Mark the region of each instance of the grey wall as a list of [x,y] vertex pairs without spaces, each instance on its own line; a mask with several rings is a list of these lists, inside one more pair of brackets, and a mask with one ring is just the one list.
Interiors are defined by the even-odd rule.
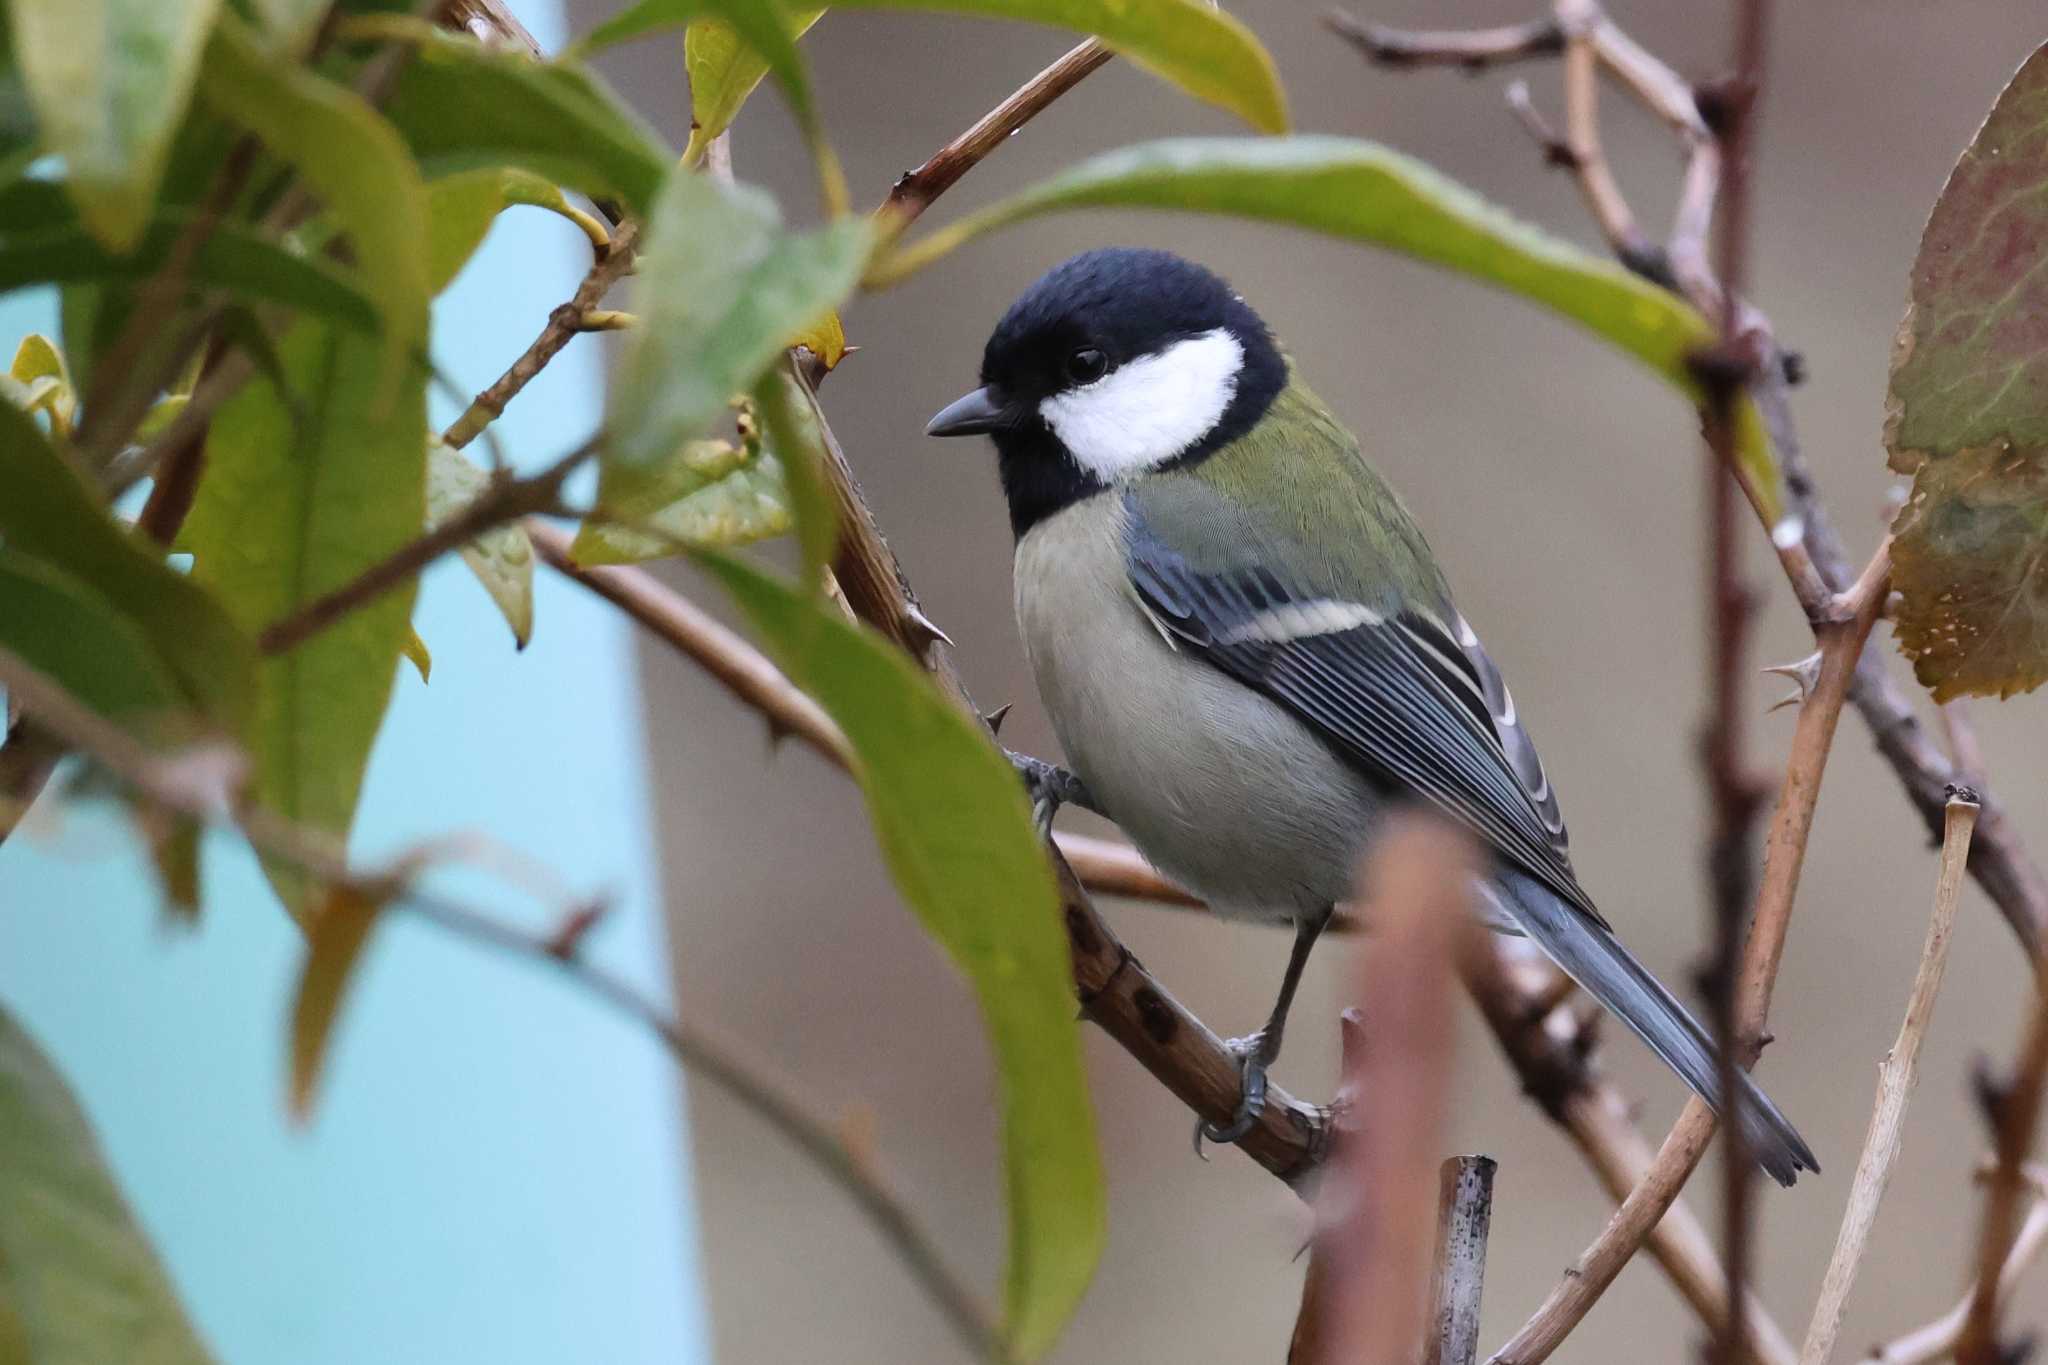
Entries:
[[[986,328],[1021,285],[1073,250],[1114,241],[1165,244],[1214,265],[1255,301],[1411,502],[1514,686],[1565,798],[1582,875],[1639,952],[1679,984],[1701,942],[1701,795],[1690,746],[1701,704],[1700,459],[1689,412],[1627,361],[1531,308],[1400,260],[1273,229],[1175,217],[1098,214],[1041,222],[975,245],[903,289],[852,306],[847,332],[863,349],[830,384],[827,407],[881,519],[981,699],[1018,703],[1006,739],[1050,751],[1009,620],[1008,536],[988,459],[920,436],[924,417],[970,383]],[[672,657],[644,656],[679,994],[686,1009],[739,1030],[820,1098],[872,1111],[883,1158],[946,1242],[994,1283],[1001,1242],[989,1077],[969,997],[893,901],[848,784],[800,751],[770,755],[761,727]],[[1812,368],[1797,409],[1822,484],[1859,555],[1875,543],[1888,481],[1877,439],[1887,351],[1924,210],[1999,85],[2042,34],[2022,5],[1810,0],[1780,9],[1759,168],[1757,295]],[[1821,1153],[1826,1175],[1762,1197],[1765,1298],[1795,1336],[1803,1330],[1923,932],[1936,867],[1917,824],[1852,719],[1829,775],[1761,1075]],[[1060,1360],[1277,1360],[1295,1309],[1305,1213],[1277,1183],[1229,1152],[1204,1165],[1189,1155],[1187,1115],[1111,1044],[1089,1037],[1113,1200],[1109,1254]],[[778,1141],[700,1089],[691,1138],[722,1360],[943,1361],[958,1357],[943,1328],[859,1220]],[[1953,1301],[1976,1213],[1967,1177],[1982,1145],[1964,1094],[1971,1057],[2010,1054],[2024,981],[2007,931],[1972,891],[1893,1193],[1843,1337],[1849,1350],[1917,1323]],[[1411,151],[1571,237],[1591,240],[1570,182],[1544,170],[1500,100],[1505,78],[1373,72],[1320,32],[1310,4],[1257,0],[1238,9],[1275,51],[1301,127],[1371,136]],[[808,41],[831,126],[859,195],[872,196],[1063,48],[1061,35],[961,21],[830,15]],[[1578,1159],[1523,1101],[1486,1039],[1467,1026],[1448,1147],[1501,1159],[1487,1315],[1489,1341],[1521,1321],[1607,1212]],[[1097,149],[1146,137],[1232,126],[1135,70],[1114,64],[1053,109],[940,205],[943,220]],[[1214,1026],[1242,1032],[1260,1016],[1286,951],[1284,936],[1133,907],[1112,912],[1130,944]],[[1565,1353],[1575,1361],[1683,1360],[1698,1331],[1652,1265],[1632,1266]],[[1998,789],[2048,850],[2047,700],[1977,708]],[[773,99],[761,98],[735,136],[740,175],[769,183],[800,218],[815,214],[798,145]],[[1342,947],[1314,967],[1280,1076],[1305,1095],[1328,1092]],[[1616,100],[1608,128],[1621,175],[1647,223],[1667,217],[1677,158],[1654,124]],[[1712,73],[1727,40],[1716,6],[1617,5],[1622,21],[1689,72]],[[679,132],[688,108],[677,47],[623,53],[614,67],[644,108]],[[1746,534],[1763,588],[1762,661],[1795,659],[1810,640],[1756,534]],[[1620,1039],[1607,1060],[1659,1130],[1682,1095],[1637,1046]],[[1524,17],[1534,6],[1409,3],[1377,12],[1395,23],[1491,23]],[[1756,758],[1776,770],[1793,721],[1760,713],[1779,687],[1757,680]],[[2039,1276],[2021,1294],[2038,1324],[2048,1301]],[[1523,72],[1554,108],[1554,72]]]

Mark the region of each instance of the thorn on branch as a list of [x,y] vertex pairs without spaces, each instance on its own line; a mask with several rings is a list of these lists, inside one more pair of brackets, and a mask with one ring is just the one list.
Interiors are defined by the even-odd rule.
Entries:
[[899,622],[901,633],[915,655],[921,658],[928,654],[933,645],[941,643],[954,648],[953,640],[930,619],[917,603],[906,601],[901,608]]
[[1013,703],[1005,703],[992,711],[985,714],[983,719],[992,736],[999,735],[1003,724],[1012,708]]
[[557,961],[568,962],[577,958],[588,935],[603,919],[609,911],[609,903],[601,900],[593,900],[570,910],[544,943],[544,951]]

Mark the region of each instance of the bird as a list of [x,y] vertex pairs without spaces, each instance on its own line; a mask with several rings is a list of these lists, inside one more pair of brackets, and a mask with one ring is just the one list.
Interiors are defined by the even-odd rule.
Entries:
[[[1161,249],[1110,246],[1071,257],[1029,286],[997,323],[983,350],[979,386],[929,419],[929,436],[989,436],[1014,536],[1014,607],[1025,654],[1068,767],[1018,757],[1041,820],[1069,801],[1111,818],[1149,860],[1224,915],[1292,925],[1296,934],[1276,1002],[1261,1030],[1230,1043],[1241,1064],[1241,1097],[1229,1122],[1200,1124],[1196,1140],[1237,1141],[1255,1124],[1305,962],[1336,907],[1348,898],[1358,856],[1390,810],[1419,804],[1471,832],[1491,855],[1474,907],[1490,928],[1527,937],[1719,1111],[1718,1049],[1706,1028],[1619,940],[1574,872],[1558,798],[1499,670],[1454,602],[1447,580],[1416,522],[1246,300],[1210,270]],[[1784,1186],[1819,1163],[1792,1124],[1746,1073],[1738,1072],[1740,1126],[1758,1165]]]

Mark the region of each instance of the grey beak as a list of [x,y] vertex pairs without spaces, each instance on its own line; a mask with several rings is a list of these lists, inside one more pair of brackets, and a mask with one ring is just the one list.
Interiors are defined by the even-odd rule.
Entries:
[[986,433],[1003,424],[1006,410],[987,386],[969,393],[945,407],[927,422],[927,435],[945,437]]

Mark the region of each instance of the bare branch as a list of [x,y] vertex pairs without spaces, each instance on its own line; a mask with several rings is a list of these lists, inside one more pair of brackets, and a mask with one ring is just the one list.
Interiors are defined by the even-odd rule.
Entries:
[[445,444],[459,449],[471,441],[503,413],[508,405],[583,329],[584,318],[594,310],[617,281],[630,271],[637,251],[638,226],[630,221],[617,224],[612,232],[609,249],[595,260],[570,300],[554,308],[540,334],[498,379],[477,395],[467,410],[442,434]]
[[266,628],[257,639],[260,649],[269,655],[286,652],[415,576],[441,556],[458,549],[494,528],[558,506],[562,484],[597,450],[603,436],[591,438],[532,477],[516,478],[500,473],[490,486],[459,512],[360,572],[355,578],[301,606],[296,612]]
[[2001,1304],[2002,1271],[2017,1238],[2022,1198],[2029,1184],[2027,1166],[2040,1124],[2044,1092],[2048,1092],[2048,955],[2036,960],[2035,995],[2014,1069],[2003,1079],[1981,1069],[1976,1082],[1995,1141],[1995,1164],[1989,1177],[1978,1255],[1977,1282],[1955,1354],[1957,1365],[2007,1365],[2016,1358],[2001,1345],[1998,1333]]
[[1902,1143],[1905,1112],[1918,1079],[1918,1056],[1941,987],[1978,808],[1968,791],[1960,789],[1950,802],[1934,908],[1923,951],[1897,1038],[1879,1068],[1878,1093],[1846,1209],[1801,1354],[1801,1365],[1825,1365],[1832,1354],[1849,1292],[1853,1286]]
[[[1889,580],[1889,544],[1885,542],[1842,608],[1849,619],[1823,625],[1823,668],[1813,695],[1802,708],[1767,845],[1766,861],[1754,922],[1744,953],[1739,983],[1736,1035],[1744,1064],[1752,1064],[1758,1053],[1827,758],[1860,652],[1879,614]],[[1493,1358],[1497,1365],[1535,1365],[1548,1357],[1590,1310],[1665,1213],[1706,1150],[1716,1126],[1713,1110],[1696,1096],[1688,1102],[1649,1169],[1540,1309]]]
[[1496,1162],[1483,1154],[1446,1158],[1439,1171],[1439,1210],[1436,1251],[1422,1365],[1475,1365],[1479,1346],[1479,1331]]
[[1342,10],[1331,9],[1322,17],[1325,26],[1352,44],[1367,60],[1390,68],[1427,65],[1452,66],[1475,72],[1495,65],[1558,55],[1565,48],[1565,29],[1553,18],[1480,30],[1452,31],[1409,31],[1366,22]]
[[[1928,1365],[1953,1355],[1967,1322],[1978,1293],[1974,1284],[1948,1313],[1919,1329],[1874,1348],[1862,1365]],[[2048,1174],[2033,1166],[2028,1171],[2033,1201],[1999,1276],[1998,1295],[2008,1296],[2048,1243]]]
[[1091,38],[1067,52],[917,167],[901,176],[875,214],[889,224],[886,230],[899,232],[910,225],[944,192],[1058,98],[1072,89],[1114,55],[1098,40]]
[[1318,1224],[1300,1313],[1289,1350],[1289,1365],[1409,1365],[1430,1325],[1428,1295],[1436,1217],[1430,1175],[1436,1169],[1454,1046],[1450,985],[1467,941],[1480,933],[1469,899],[1480,859],[1469,834],[1433,815],[1397,816],[1377,838],[1358,875],[1356,902],[1367,907],[1376,933],[1359,951],[1356,997],[1370,1004],[1373,1025],[1368,1035],[1356,1010],[1345,1010],[1345,1076],[1334,1109],[1332,1158],[1315,1200]]

